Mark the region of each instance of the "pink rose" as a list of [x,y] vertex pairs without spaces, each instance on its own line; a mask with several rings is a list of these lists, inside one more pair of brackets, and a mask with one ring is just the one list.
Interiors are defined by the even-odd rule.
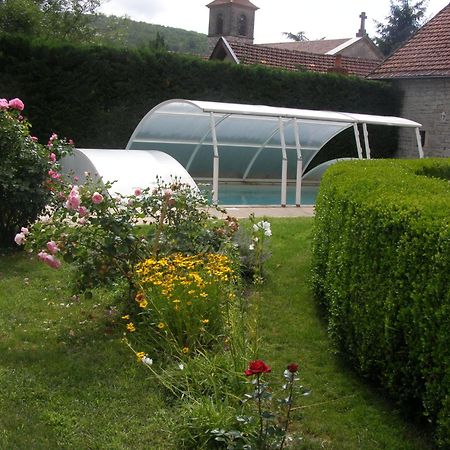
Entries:
[[38,255],[38,259],[40,260],[52,268],[57,269],[61,266],[61,263],[57,258],[52,255],[50,255],[44,251],[41,251]]
[[7,100],[4,98],[0,98],[0,109],[4,109],[5,110],[9,108],[9,104]]
[[80,206],[78,209],[78,213],[80,217],[83,217],[87,215],[88,211],[86,207],[84,206]]
[[55,162],[56,162],[56,157],[55,153],[51,152],[53,153],[50,153],[49,157],[50,161]]
[[78,186],[73,186],[70,192],[65,205],[67,209],[72,210],[77,210],[80,208],[81,200],[79,195]]
[[18,111],[22,111],[24,108],[24,103],[18,98],[13,98],[15,99],[11,99],[8,104],[10,108],[20,110]]
[[95,192],[92,196],[92,202],[95,204],[100,204],[103,200],[103,195],[97,192]]
[[61,265],[61,261],[52,255],[49,255],[46,261],[45,261],[50,267],[55,269],[59,269]]
[[29,233],[29,232],[28,228],[24,227],[21,228],[21,233],[23,233],[26,237]]
[[37,256],[40,261],[44,261],[45,260],[47,256],[50,256],[44,251],[42,251],[38,253]]
[[50,241],[47,243],[47,247],[51,254],[54,255],[59,251],[59,249],[55,241]]
[[55,179],[59,179],[61,178],[61,174],[51,169],[48,172],[48,174],[51,178],[57,180]]
[[138,197],[142,194],[142,189],[140,188],[135,188],[134,193],[135,196]]
[[56,133],[52,133],[52,134],[49,139],[49,142],[53,142],[54,140],[58,139],[58,137]]
[[17,245],[23,245],[26,241],[26,237],[24,233],[19,233],[15,236],[14,240]]
[[33,142],[38,142],[38,138],[36,136],[32,136],[30,137]]

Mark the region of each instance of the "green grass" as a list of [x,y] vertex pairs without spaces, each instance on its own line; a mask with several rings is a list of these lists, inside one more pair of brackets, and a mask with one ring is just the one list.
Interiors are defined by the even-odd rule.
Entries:
[[[54,271],[21,253],[0,256],[0,449],[167,449],[176,448],[170,437],[177,422],[176,413],[168,406],[160,389],[121,341],[120,312],[111,307],[106,296],[98,295],[91,300],[72,297],[67,290],[68,269]],[[304,449],[431,449],[429,438],[419,427],[407,422],[381,394],[366,385],[341,363],[334,353],[326,334],[326,324],[322,321],[309,292],[308,281],[312,219],[271,219],[273,232],[271,247],[273,255],[268,264],[267,278],[258,301],[262,342],[260,356],[274,368],[270,378],[276,385],[287,362],[299,361],[302,383],[311,390],[311,396],[298,399],[293,428],[304,436]]]

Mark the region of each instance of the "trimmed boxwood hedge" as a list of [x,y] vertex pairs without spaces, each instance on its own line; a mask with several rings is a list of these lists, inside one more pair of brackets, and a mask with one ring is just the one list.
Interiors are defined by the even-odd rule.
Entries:
[[341,162],[331,167],[324,175],[317,200],[313,244],[313,288],[316,299],[324,309],[328,320],[330,335],[343,355],[361,374],[379,383],[411,414],[424,417],[436,427],[436,441],[444,448],[450,448],[450,159],[427,159],[423,160],[383,160]]
[[[124,148],[136,126],[147,112],[162,101],[175,98],[271,105],[296,108],[343,111],[385,115],[399,115],[400,93],[396,87],[386,83],[365,80],[353,76],[277,70],[262,66],[235,65],[227,62],[206,61],[196,57],[165,52],[156,52],[146,48],[136,50],[91,46],[49,45],[9,36],[0,36],[0,97],[19,97],[26,103],[26,113],[33,126],[33,133],[45,141],[55,129],[60,135],[75,139],[76,146],[96,148]],[[326,160],[340,156],[357,156],[351,129],[334,140],[324,152]],[[383,150],[396,148],[396,128],[383,127],[371,135],[371,147],[375,156],[386,156]]]

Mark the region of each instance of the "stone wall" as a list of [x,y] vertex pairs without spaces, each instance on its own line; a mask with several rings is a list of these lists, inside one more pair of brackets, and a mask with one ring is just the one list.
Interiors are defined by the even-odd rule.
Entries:
[[[416,121],[422,124],[421,132],[425,134],[423,147],[425,156],[446,157],[450,157],[450,78],[428,78],[424,79],[404,79],[396,81],[404,95],[403,103],[401,113],[402,117]],[[418,154],[415,134],[413,129],[401,129],[399,135],[399,140],[398,157],[417,157]]]

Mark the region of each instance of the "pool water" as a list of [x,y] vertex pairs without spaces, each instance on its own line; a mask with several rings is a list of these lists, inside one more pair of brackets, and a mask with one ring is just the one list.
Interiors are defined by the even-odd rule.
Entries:
[[[227,206],[232,205],[280,205],[281,201],[281,186],[272,184],[261,185],[254,184],[221,183],[219,186],[219,205]],[[319,186],[302,186],[301,195],[301,205],[314,205]],[[287,205],[295,205],[295,185],[287,185]],[[211,185],[202,185],[200,189],[206,191],[208,198],[211,198]]]

